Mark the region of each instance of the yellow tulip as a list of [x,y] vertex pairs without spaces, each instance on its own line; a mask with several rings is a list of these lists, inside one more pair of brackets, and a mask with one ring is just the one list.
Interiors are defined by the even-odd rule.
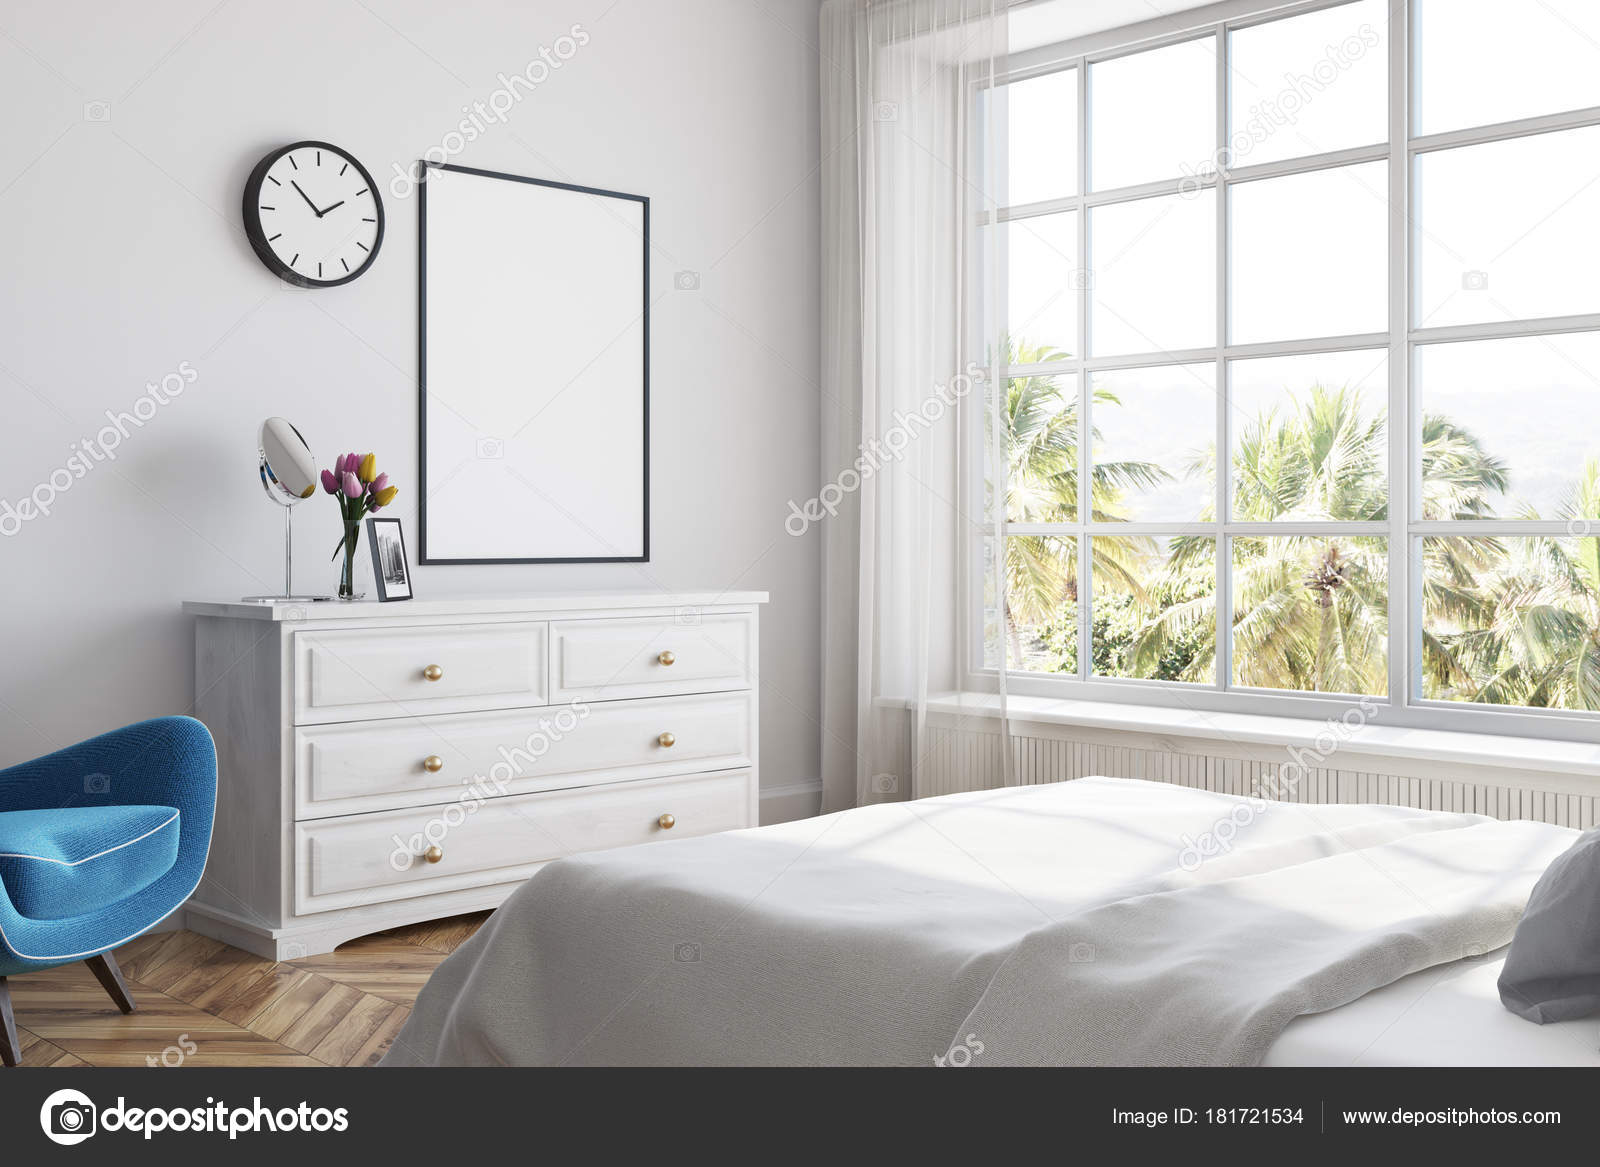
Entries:
[[375,454],[369,453],[360,459],[357,475],[360,482],[364,484],[371,483],[376,477]]
[[378,492],[375,497],[376,503],[380,506],[386,506],[390,504],[398,492],[398,486],[391,485]]

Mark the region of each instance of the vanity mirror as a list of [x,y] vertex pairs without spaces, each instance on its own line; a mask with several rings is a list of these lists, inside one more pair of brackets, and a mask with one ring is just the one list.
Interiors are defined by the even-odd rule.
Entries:
[[248,596],[243,598],[245,602],[270,603],[291,601],[310,602],[326,600],[327,596],[295,595],[293,587],[292,535],[292,513],[295,506],[314,494],[318,483],[318,472],[315,459],[303,437],[293,425],[281,417],[271,417],[262,423],[259,438],[259,476],[268,497],[283,508],[285,521],[285,571],[284,594]]

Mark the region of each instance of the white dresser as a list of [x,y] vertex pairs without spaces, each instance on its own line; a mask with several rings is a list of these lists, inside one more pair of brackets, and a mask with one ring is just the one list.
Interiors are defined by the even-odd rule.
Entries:
[[255,605],[188,601],[196,636],[196,713],[217,739],[219,782],[214,838],[205,877],[185,909],[189,928],[275,960],[327,952],[346,940],[393,926],[496,906],[544,863],[574,853],[757,825],[758,609],[766,593],[637,593],[376,602]]

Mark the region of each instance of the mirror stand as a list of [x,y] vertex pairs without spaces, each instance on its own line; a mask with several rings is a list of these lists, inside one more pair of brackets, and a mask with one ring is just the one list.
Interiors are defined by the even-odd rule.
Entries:
[[284,507],[285,535],[284,595],[255,595],[242,597],[242,602],[263,604],[301,602],[318,602],[331,601],[332,597],[327,595],[303,595],[295,594],[293,584],[292,523],[293,507]]

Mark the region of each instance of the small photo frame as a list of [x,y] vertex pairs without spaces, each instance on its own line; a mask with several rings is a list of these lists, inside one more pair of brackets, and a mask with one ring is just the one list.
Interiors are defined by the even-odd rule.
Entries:
[[368,517],[367,522],[375,583],[379,602],[391,602],[412,599],[412,590],[401,522],[399,518]]

